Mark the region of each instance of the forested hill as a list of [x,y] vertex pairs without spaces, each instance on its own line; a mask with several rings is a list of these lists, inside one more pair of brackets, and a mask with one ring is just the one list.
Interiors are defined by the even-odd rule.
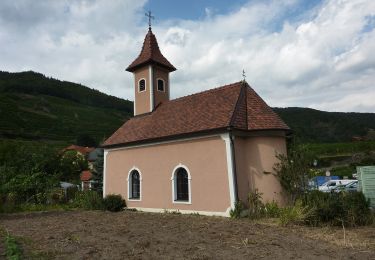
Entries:
[[[124,121],[131,117],[133,113],[133,102],[111,96],[78,84],[47,77],[39,73],[31,72],[8,73],[0,71],[0,139],[8,138],[15,139],[64,141],[71,144],[81,135],[90,136],[99,143],[122,125]],[[304,142],[318,143],[325,142],[344,142],[351,141],[353,136],[357,136],[369,139],[374,138],[375,130],[375,113],[351,113],[327,112],[305,108],[292,108],[273,108],[294,131],[294,135]]]
[[53,78],[47,77],[42,74],[31,71],[13,73],[0,71],[0,92],[14,92],[28,94],[39,94],[57,97],[73,101],[85,105],[114,109],[122,111],[131,114],[133,109],[133,103],[127,100],[105,94],[97,90],[89,88],[80,84],[65,81],[61,81]]
[[329,142],[347,142],[352,140],[352,138],[356,136],[365,139],[374,139],[375,119],[375,113],[356,113],[352,112],[348,113],[340,112],[328,112],[307,108],[289,107],[291,108],[273,108],[275,112],[279,114],[282,118],[293,130],[295,136],[299,138],[302,142],[310,142],[314,143]]
[[18,138],[32,140],[50,140],[65,141],[70,143],[75,141],[79,135],[87,135],[100,142],[114,132],[127,119],[132,116],[133,104],[132,102],[108,95],[82,85],[46,77],[44,75],[30,71],[16,73],[0,72],[0,138]]

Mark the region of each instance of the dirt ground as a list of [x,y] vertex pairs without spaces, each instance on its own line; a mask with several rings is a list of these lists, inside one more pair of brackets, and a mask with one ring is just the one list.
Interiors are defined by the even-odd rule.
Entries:
[[[257,223],[246,219],[236,220],[218,217],[208,217],[192,215],[162,214],[156,214],[126,211],[118,213],[114,213],[98,211],[67,211],[63,212],[52,212],[0,215],[0,228],[6,230],[20,241],[26,259],[203,259],[257,259],[261,258],[270,259],[333,259],[375,259],[375,227],[357,228],[345,231],[345,241],[342,228],[311,228],[295,226],[291,227],[281,227],[271,222],[267,223]],[[4,252],[0,252],[0,258],[4,257]],[[0,250],[4,250],[4,246],[0,245]]]

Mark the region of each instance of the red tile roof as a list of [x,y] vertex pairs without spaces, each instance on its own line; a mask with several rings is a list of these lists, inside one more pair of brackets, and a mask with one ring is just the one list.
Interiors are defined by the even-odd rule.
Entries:
[[159,48],[155,35],[152,32],[150,28],[148,32],[145,37],[145,38],[141,52],[137,58],[126,68],[126,70],[132,72],[143,65],[145,65],[151,63],[157,64],[169,70],[170,71],[175,71],[176,69],[162,54]]
[[289,128],[280,118],[256,93],[247,83],[240,82],[228,85],[169,101],[162,103],[151,113],[140,115],[132,118],[126,122],[110,137],[103,144],[104,147],[162,138],[222,129],[224,130],[229,128],[248,131],[255,130],[269,130],[267,129],[289,130]]
[[73,150],[78,152],[84,155],[85,155],[91,152],[96,149],[93,147],[86,147],[75,145],[71,145],[69,146],[65,148],[64,147],[64,151]]
[[81,181],[87,181],[91,180],[92,176],[92,174],[89,170],[85,170],[84,172],[83,170],[80,177]]

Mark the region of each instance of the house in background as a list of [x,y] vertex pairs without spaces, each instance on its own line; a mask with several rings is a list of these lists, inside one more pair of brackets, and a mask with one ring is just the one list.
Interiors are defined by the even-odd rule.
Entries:
[[93,171],[94,167],[95,162],[100,155],[103,155],[103,149],[101,148],[90,147],[86,147],[75,145],[71,145],[63,149],[63,152],[70,151],[74,151],[78,154],[82,156],[87,160],[89,169]]
[[87,162],[88,169],[85,168],[81,173],[80,175],[81,187],[82,190],[90,190],[92,186],[93,180],[93,176],[92,172],[95,170],[95,163],[98,159],[99,157],[103,155],[103,149],[101,148],[88,147],[84,147],[76,145],[71,145],[63,149],[63,153],[67,152],[68,151],[74,151],[80,156],[86,160]]
[[128,207],[145,211],[160,212],[167,210],[177,210],[183,213],[191,213],[196,212],[200,214],[228,216],[238,200],[246,202],[248,193],[257,189],[262,193],[264,201],[276,201],[281,204],[285,202],[281,186],[273,170],[274,165],[277,161],[276,154],[286,153],[286,136],[290,129],[257,94],[245,80],[188,96],[170,100],[171,83],[169,73],[177,69],[161,54],[155,35],[149,27],[140,55],[126,69],[134,75],[135,92],[134,117],[127,121],[110,137],[104,143],[104,167],[103,194],[121,194],[127,201]]
[[85,170],[84,172],[83,170],[80,176],[81,184],[81,190],[84,191],[91,190],[92,184],[92,178],[93,176],[90,170]]

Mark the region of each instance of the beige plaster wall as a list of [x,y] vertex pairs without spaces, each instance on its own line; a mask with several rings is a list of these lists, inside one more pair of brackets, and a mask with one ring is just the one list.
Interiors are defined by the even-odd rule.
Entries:
[[[105,194],[121,194],[127,201],[128,207],[134,207],[185,210],[201,211],[224,212],[230,207],[230,200],[226,156],[225,142],[220,136],[203,138],[187,141],[162,144],[155,146],[149,146],[124,150],[108,151],[106,159],[106,167]],[[180,164],[186,165],[191,175],[191,204],[177,204],[172,202],[172,182],[171,180],[173,169]],[[129,171],[134,167],[140,170],[142,179],[141,188],[141,201],[128,201],[128,187],[127,180]]]
[[256,188],[262,193],[263,202],[271,202],[273,199],[281,205],[285,205],[285,198],[281,186],[273,169],[274,164],[279,160],[275,157],[276,153],[286,153],[286,144],[285,137],[279,136],[274,136],[272,137],[236,137],[234,142],[235,144],[235,149],[236,169],[237,179],[238,195],[240,200],[246,203],[247,199],[248,193]]
[[[169,88],[168,71],[167,71],[155,66],[153,69],[154,77],[154,85],[153,83],[154,89],[154,94],[155,106],[156,106],[160,103],[169,100]],[[160,91],[157,90],[157,80],[160,79],[164,80],[165,87],[165,91],[164,92]]]
[[[133,115],[137,115],[145,113],[150,112],[150,89],[149,70],[149,66],[146,66],[139,69],[134,72],[135,80],[134,84],[135,94],[135,114]],[[141,92],[137,91],[139,90],[138,85],[139,80],[141,79],[144,78],[146,82],[146,90]]]

